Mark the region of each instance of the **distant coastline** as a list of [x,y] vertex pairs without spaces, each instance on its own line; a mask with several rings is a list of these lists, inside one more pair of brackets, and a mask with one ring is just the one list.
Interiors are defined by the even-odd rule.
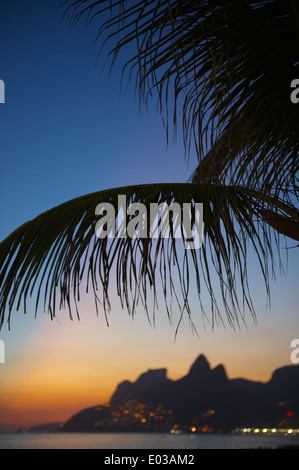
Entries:
[[286,366],[275,370],[267,383],[256,382],[244,379],[228,379],[224,368],[221,364],[212,370],[205,356],[200,355],[191,366],[187,375],[176,381],[168,379],[166,369],[150,370],[140,375],[134,383],[126,379],[118,385],[109,402],[84,409],[73,415],[65,422],[46,423],[28,428],[19,428],[14,432],[21,433],[166,433],[178,434],[182,433],[199,434],[205,433],[220,434],[229,433],[271,435],[299,435],[299,366]]
[[[298,438],[278,436],[248,436],[229,434],[200,434],[194,435],[186,434],[174,435],[163,433],[112,433],[27,433],[23,434],[11,433],[0,434],[0,449],[102,449],[105,457],[108,455],[109,449],[117,455],[121,455],[129,449],[142,450],[151,449],[151,453],[159,453],[159,449],[178,452],[178,449],[193,449],[192,454],[195,455],[197,450],[204,449],[298,449]],[[117,449],[123,449],[118,452]]]

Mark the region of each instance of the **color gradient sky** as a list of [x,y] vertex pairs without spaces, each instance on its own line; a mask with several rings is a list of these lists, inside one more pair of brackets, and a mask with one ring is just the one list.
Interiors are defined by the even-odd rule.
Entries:
[[[120,94],[121,60],[110,76],[103,66],[104,57],[97,60],[97,50],[91,47],[95,31],[83,32],[83,22],[70,30],[66,20],[61,21],[62,10],[57,9],[60,1],[34,0],[12,0],[0,3],[1,40],[0,77],[6,85],[6,103],[0,105],[1,120],[0,137],[1,152],[0,169],[0,240],[4,238],[21,224],[50,208],[75,197],[103,189],[134,184],[161,182],[186,182],[197,162],[192,153],[188,165],[179,133],[176,142],[166,145],[166,138],[154,97],[147,109],[139,108],[133,85]],[[178,314],[174,313],[173,325],[169,324],[165,309],[160,308],[155,327],[150,324],[141,308],[133,319],[121,310],[116,294],[112,300],[112,310],[107,327],[104,315],[96,316],[92,300],[86,297],[80,304],[81,320],[69,321],[68,312],[61,311],[54,322],[41,312],[35,320],[33,309],[25,316],[22,312],[13,312],[11,330],[4,326],[0,334],[5,343],[5,364],[0,364],[0,431],[52,421],[63,421],[82,408],[108,401],[117,384],[124,379],[134,380],[147,369],[166,367],[170,378],[176,379],[185,374],[198,355],[203,353],[213,367],[224,363],[228,376],[268,381],[274,368],[290,364],[291,340],[299,337],[298,318],[298,249],[288,250],[288,271],[272,282],[271,308],[267,309],[267,301],[259,270],[254,260],[249,259],[251,290],[258,318],[257,326],[249,315],[246,328],[235,331],[221,327],[212,332],[209,327],[204,331],[198,304],[192,299],[194,321],[199,331],[199,337],[193,335],[187,320],[183,323],[175,341],[174,336]],[[286,240],[288,247],[296,244],[291,240]],[[282,258],[287,253],[282,244]]]

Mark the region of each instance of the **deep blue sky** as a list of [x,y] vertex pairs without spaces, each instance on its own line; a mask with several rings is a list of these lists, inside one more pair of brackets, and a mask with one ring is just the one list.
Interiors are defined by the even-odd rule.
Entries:
[[[140,112],[133,85],[120,95],[120,70],[127,57],[122,58],[109,77],[107,68],[102,72],[105,55],[97,62],[97,50],[92,48],[95,30],[84,34],[82,22],[69,31],[67,20],[61,21],[62,10],[56,10],[61,1],[35,0],[8,0],[0,2],[0,77],[6,84],[6,104],[0,104],[0,240],[4,238],[20,225],[44,211],[75,197],[103,189],[134,184],[161,182],[186,182],[195,167],[196,159],[191,153],[188,169],[181,139],[166,149],[166,135],[156,108],[156,97]],[[131,379],[148,368],[167,367],[172,378],[181,376],[200,352],[206,354],[214,366],[223,362],[231,376],[240,376],[262,380],[268,377],[274,368],[290,363],[290,341],[298,336],[298,250],[290,250],[289,272],[272,283],[272,307],[270,312],[266,310],[266,297],[259,271],[249,255],[253,298],[259,319],[258,327],[249,321],[248,328],[240,332],[224,331],[202,333],[200,339],[191,336],[187,322],[175,344],[174,328],[170,328],[162,310],[156,331],[149,326],[143,314],[133,323],[117,308],[112,312],[111,327],[107,329],[103,318],[84,321],[79,327],[64,320],[59,324],[41,316],[36,321],[13,312],[13,330],[0,332],[6,346],[7,360],[5,365],[0,364],[0,429],[23,424],[35,413],[36,419],[32,424],[49,419],[66,419],[69,413],[106,399],[120,380]],[[54,385],[57,398],[57,409],[53,411],[52,392]],[[89,306],[86,302],[85,313],[88,318]],[[288,239],[289,246],[296,244]]]
[[56,9],[61,1],[35,0],[11,0],[0,4],[1,30],[1,53],[0,72],[6,86],[6,103],[0,108],[1,116],[1,224],[0,233],[1,239],[19,225],[43,211],[72,198],[102,189],[131,184],[173,181],[186,181],[194,167],[195,159],[188,169],[181,142],[166,149],[166,135],[156,108],[156,98],[151,102],[147,112],[144,107],[140,112],[133,85],[120,93],[120,70],[127,57],[120,60],[110,76],[108,66],[103,70],[106,54],[97,59],[98,49],[93,47],[95,32],[93,28],[85,35],[83,21],[70,30],[67,19],[61,20],[63,9]]

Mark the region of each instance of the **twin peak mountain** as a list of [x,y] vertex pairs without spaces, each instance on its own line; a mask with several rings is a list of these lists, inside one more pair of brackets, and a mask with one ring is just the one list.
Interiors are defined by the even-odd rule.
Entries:
[[[252,381],[244,379],[228,379],[224,367],[220,364],[212,370],[205,356],[200,355],[191,366],[188,373],[178,380],[172,380],[168,378],[166,369],[149,370],[141,375],[135,382],[123,381],[117,387],[111,398],[108,409],[103,405],[85,409],[70,418],[63,426],[61,430],[66,431],[104,431],[139,430],[136,421],[129,422],[129,410],[125,410],[122,404],[129,403],[145,404],[154,408],[147,408],[148,416],[153,416],[157,409],[164,410],[171,410],[173,422],[185,426],[189,426],[196,422],[198,426],[208,425],[212,429],[224,432],[241,426],[278,426],[287,417],[299,426],[299,366],[286,366],[274,371],[270,380],[266,383]],[[145,425],[140,425],[142,429],[155,430],[156,422],[147,419]],[[141,404],[141,409],[135,410],[132,416],[143,414],[145,410]],[[165,414],[160,426],[164,421],[167,432],[166,419],[169,415]],[[127,413],[125,421],[121,416],[123,412]]]
[[[185,394],[188,389],[191,394],[193,389],[199,391],[200,388],[206,389],[214,386],[227,384],[228,381],[224,367],[221,364],[212,370],[205,356],[200,355],[192,365],[187,375],[181,379],[174,381],[167,378],[167,369],[162,369],[150,370],[140,375],[136,382],[124,381],[119,384],[110,401],[113,403],[121,399],[142,398],[155,402],[159,395],[162,400],[162,394],[165,401],[166,395],[174,393],[182,392],[186,387]],[[169,395],[168,400],[172,399]]]

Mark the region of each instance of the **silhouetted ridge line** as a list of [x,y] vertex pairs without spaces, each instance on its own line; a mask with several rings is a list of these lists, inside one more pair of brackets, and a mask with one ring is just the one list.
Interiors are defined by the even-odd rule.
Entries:
[[205,356],[200,354],[191,366],[187,374],[177,380],[168,379],[166,369],[149,370],[139,376],[135,382],[125,380],[118,385],[109,403],[87,408],[77,413],[59,428],[59,431],[72,432],[167,432],[178,429],[188,432],[194,429],[198,432],[227,432],[238,427],[299,427],[299,366],[286,366],[275,370],[267,383],[256,382],[245,379],[228,379],[224,366],[220,365],[212,369]]

